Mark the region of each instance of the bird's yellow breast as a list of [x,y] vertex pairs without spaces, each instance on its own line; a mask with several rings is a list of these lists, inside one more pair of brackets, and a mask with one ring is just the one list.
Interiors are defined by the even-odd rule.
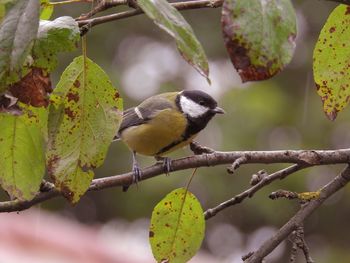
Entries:
[[[187,125],[187,120],[182,114],[182,113],[173,109],[163,110],[147,123],[137,126],[132,126],[123,131],[121,135],[122,140],[127,144],[130,149],[144,155],[154,156],[165,147],[175,142],[180,141]],[[158,155],[163,155],[190,143],[194,136],[192,136],[185,141],[178,144],[165,152]]]

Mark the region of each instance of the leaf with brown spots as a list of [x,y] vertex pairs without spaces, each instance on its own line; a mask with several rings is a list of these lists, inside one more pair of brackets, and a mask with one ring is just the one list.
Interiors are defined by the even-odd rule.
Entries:
[[40,185],[45,172],[45,144],[47,112],[45,108],[34,108],[30,106],[21,105],[21,110],[15,115],[8,112],[0,111],[0,168],[0,183],[3,189],[5,189],[12,198],[16,198],[20,200],[32,200],[39,190]]
[[52,91],[50,78],[48,73],[45,73],[42,69],[38,68],[32,68],[31,71],[18,82],[10,86],[10,91],[18,100],[22,102],[33,106],[38,107],[42,106],[47,107],[49,103],[48,97],[48,93]]
[[290,0],[225,0],[223,4],[221,21],[225,44],[233,64],[240,76],[243,82],[249,81],[264,80],[270,78],[279,72],[291,61],[295,48],[296,26],[296,17],[295,12]]
[[117,130],[120,123],[122,110],[122,100],[115,97],[116,90],[113,86],[108,77],[100,67],[86,57],[85,63],[82,56],[76,58],[65,70],[57,86],[54,90],[50,98],[51,102],[49,110],[49,138],[47,156],[47,160],[48,172],[54,180],[55,184],[72,203],[76,203],[85,192],[89,186],[94,174],[92,169],[99,166],[103,163],[108,148]]
[[160,201],[154,209],[152,215],[149,234],[149,238],[153,254],[157,262],[170,262],[179,263],[186,262],[192,258],[200,248],[204,236],[205,228],[205,222],[202,208],[198,200],[192,193],[183,188],[180,188],[173,191]]
[[349,7],[345,5],[339,5],[330,15],[321,31],[313,53],[313,65],[314,77],[317,89],[317,92],[321,98],[323,103],[323,109],[325,113],[330,120],[334,120],[337,116],[338,112],[348,105],[350,97],[350,45],[349,41],[350,35],[350,22]]

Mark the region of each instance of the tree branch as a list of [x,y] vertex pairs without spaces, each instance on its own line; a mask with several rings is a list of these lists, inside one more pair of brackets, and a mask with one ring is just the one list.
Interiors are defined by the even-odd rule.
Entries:
[[74,3],[78,3],[85,2],[89,3],[94,0],[64,0],[62,1],[50,2],[49,4],[54,6],[57,5],[62,5]]
[[103,0],[101,1],[87,13],[86,14],[82,14],[79,18],[75,19],[78,21],[81,20],[85,20],[90,18],[96,14],[100,12],[104,11],[110,8],[122,5],[127,5],[128,1],[129,0],[113,0],[105,1],[107,0]]
[[[97,25],[108,22],[125,18],[141,14],[143,13],[143,11],[139,9],[134,9],[136,10],[132,10],[121,12],[114,14],[103,16],[95,18],[80,20],[78,19],[77,21],[80,27],[85,26],[89,27],[90,28],[96,25]],[[223,0],[196,0],[192,1],[187,1],[181,2],[171,3],[172,6],[178,10],[198,9],[201,8],[216,8],[222,6],[223,2]]]
[[274,235],[263,243],[258,250],[250,254],[250,256],[244,261],[247,263],[258,263],[262,262],[263,258],[269,254],[284,240],[295,230],[303,223],[305,219],[309,216],[319,207],[323,204],[323,202],[336,192],[345,186],[350,180],[350,168],[348,164],[347,167],[337,176],[320,190],[320,198],[311,201],[303,205],[299,211]]
[[313,259],[311,258],[309,248],[304,237],[304,224],[297,226],[296,230],[292,231],[288,238],[292,243],[292,249],[289,263],[295,263],[296,261],[297,254],[298,248],[302,251],[305,257],[305,259],[306,263],[314,263]]
[[204,214],[206,220],[209,219],[214,216],[219,212],[229,207],[240,203],[245,199],[248,197],[250,198],[259,190],[272,182],[277,179],[282,179],[295,172],[304,168],[308,167],[310,166],[304,165],[294,164],[294,165],[278,171],[270,175],[265,177],[258,183],[252,187],[248,189],[228,200],[224,202],[213,208],[206,210]]
[[[216,152],[209,154],[196,155],[183,158],[172,161],[172,171],[184,170],[192,168],[214,166],[233,163],[237,159],[243,156],[247,158],[246,164],[253,164],[262,163],[266,164],[281,163],[291,163],[298,164],[302,166],[308,166],[334,164],[350,163],[350,149],[341,149],[339,150],[299,150],[293,151],[289,150],[281,151],[244,151],[222,152]],[[0,212],[11,212],[24,210],[36,204],[60,195],[59,191],[51,187],[47,187],[46,192],[40,192],[32,201],[21,201],[17,200],[0,202]],[[112,187],[132,184],[133,174],[130,172],[122,174],[93,180],[88,191],[94,191]],[[143,175],[141,180],[145,180],[165,173],[162,164],[157,164],[146,168],[142,172]]]

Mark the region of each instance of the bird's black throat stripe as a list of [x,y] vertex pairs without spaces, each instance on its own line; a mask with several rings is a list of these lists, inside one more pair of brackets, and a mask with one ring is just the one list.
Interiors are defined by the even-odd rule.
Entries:
[[171,143],[168,145],[164,147],[158,152],[157,151],[156,156],[158,156],[168,151],[177,145],[186,140],[182,138],[182,139]]
[[[161,155],[161,154],[166,152],[170,150],[174,147],[183,142],[187,140],[192,136],[191,134],[187,134],[187,133],[186,131],[181,137],[181,139],[175,141],[164,147],[158,152],[157,152],[156,156]],[[187,129],[185,130],[187,131]]]
[[188,123],[185,131],[179,140],[177,140],[162,148],[156,155],[160,155],[170,150],[174,147],[183,142],[186,141],[192,136],[196,134],[203,129],[204,129],[210,119],[206,118],[201,121],[194,122],[190,119],[188,119]]

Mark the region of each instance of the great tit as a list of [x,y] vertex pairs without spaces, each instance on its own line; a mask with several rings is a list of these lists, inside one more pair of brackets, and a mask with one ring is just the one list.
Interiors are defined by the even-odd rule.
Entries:
[[[217,102],[207,93],[197,90],[185,90],[180,92],[171,92],[159,94],[146,99],[136,107],[124,111],[122,121],[117,136],[129,147],[133,154],[133,171],[134,175],[133,182],[137,183],[141,176],[141,171],[136,160],[136,153],[149,156],[154,156],[157,160],[163,159],[167,174],[170,170],[170,160],[164,156],[173,151],[191,143],[197,134],[205,127],[215,114],[223,114],[224,110],[217,106]],[[123,190],[126,191],[129,186],[124,186]]]

